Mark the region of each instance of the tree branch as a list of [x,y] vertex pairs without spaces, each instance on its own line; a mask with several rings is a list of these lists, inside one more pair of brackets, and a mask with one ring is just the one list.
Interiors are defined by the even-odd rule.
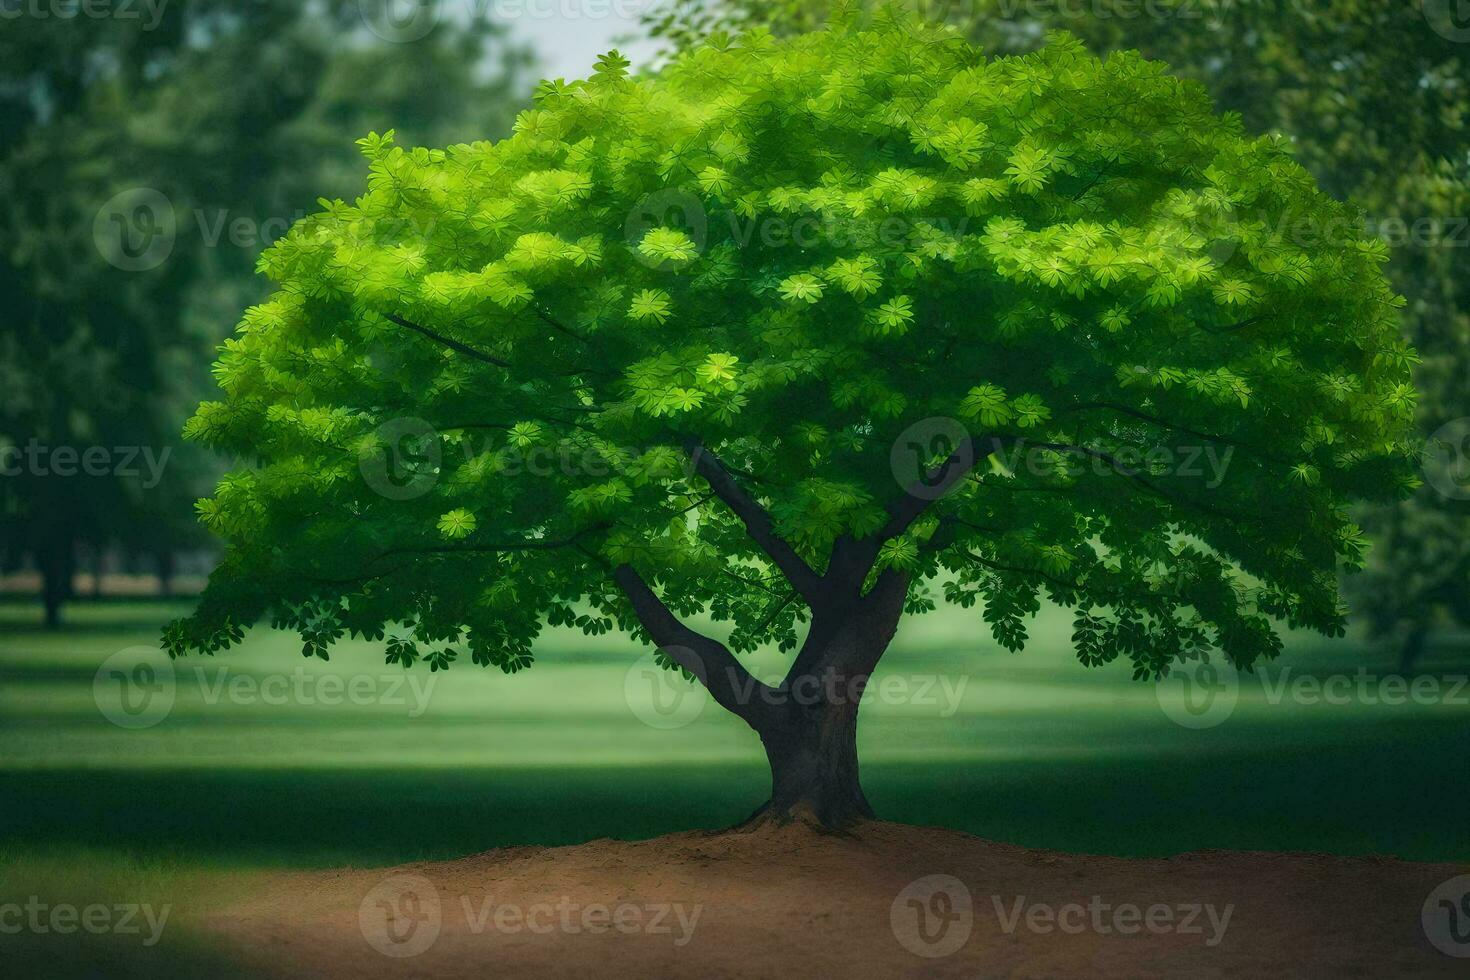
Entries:
[[905,488],[904,494],[890,501],[886,508],[890,519],[876,534],[859,540],[843,535],[834,545],[829,563],[829,578],[840,580],[851,590],[861,587],[885,542],[904,533],[933,503],[946,495],[971,472],[976,464],[998,448],[1001,440],[994,437],[969,437],[962,441],[948,457]]
[[1171,504],[1190,507],[1213,515],[1247,523],[1259,520],[1260,516],[1240,513],[1215,507],[1200,500],[1189,497],[1179,497],[1164,490],[1139,471],[1127,466],[1109,453],[1082,446],[1067,444],[1037,442],[1029,444],[1039,448],[1089,457],[1106,463],[1112,471],[1130,480],[1157,497]]
[[729,471],[717,457],[695,439],[685,441],[685,448],[694,465],[696,473],[708,483],[713,491],[742,521],[749,535],[782,572],[810,606],[819,602],[822,594],[822,580],[788,543],[775,532],[773,521],[764,508],[741,488]]
[[510,368],[510,363],[495,356],[476,349],[395,314],[385,314],[386,318],[395,324],[418,333],[456,352],[480,361],[504,368]]
[[984,438],[971,437],[964,440],[947,459],[933,467],[923,476],[907,487],[903,496],[895,499],[887,506],[890,520],[879,533],[879,543],[903,534],[929,507],[932,503],[946,495],[967,476],[977,463],[999,448],[1001,440],[995,437]]
[[583,528],[564,538],[556,539],[529,539],[518,541],[479,545],[451,545],[393,548],[380,553],[369,560],[375,562],[396,555],[435,555],[511,553],[526,551],[548,551],[577,545],[580,538],[595,531],[606,530],[613,525],[604,522]]
[[664,654],[697,677],[721,706],[744,720],[759,732],[772,703],[772,689],[754,677],[723,644],[688,627],[667,606],[633,567],[625,564],[615,567],[613,578],[630,602],[639,621]]
[[1246,449],[1268,461],[1289,467],[1296,464],[1273,455],[1253,444],[1228,437],[1191,428],[1167,420],[1132,407],[1113,402],[1102,401],[1079,404],[1061,410],[1068,413],[1077,411],[1100,410],[1108,410],[1117,412],[1162,428],[1169,429],[1212,442]]

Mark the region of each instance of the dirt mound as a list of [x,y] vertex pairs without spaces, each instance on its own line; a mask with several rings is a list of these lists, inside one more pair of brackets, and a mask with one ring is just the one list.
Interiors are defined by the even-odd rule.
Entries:
[[800,824],[727,834],[686,833],[638,842],[602,840],[568,848],[507,848],[451,862],[281,875],[248,901],[208,918],[205,927],[255,971],[272,976],[601,977],[953,976],[1060,977],[1292,976],[1311,977],[1465,976],[1467,962],[1436,950],[1421,923],[1421,910],[1436,887],[1470,868],[1304,854],[1201,852],[1148,861],[1072,855],[997,844],[949,830],[873,823],[848,836],[825,835]]

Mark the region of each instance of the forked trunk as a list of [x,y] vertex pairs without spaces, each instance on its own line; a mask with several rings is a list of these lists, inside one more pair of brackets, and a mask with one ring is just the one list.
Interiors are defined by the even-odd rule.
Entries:
[[859,708],[868,680],[896,632],[907,584],[903,577],[893,573],[883,575],[871,593],[834,606],[814,618],[806,640],[786,680],[770,692],[770,705],[746,718],[761,738],[771,770],[772,784],[770,800],[748,820],[746,826],[801,821],[838,833],[875,816],[860,783],[857,738]]
[[[799,821],[837,832],[875,816],[860,785],[856,738],[858,710],[867,681],[894,636],[905,605],[909,581],[906,573],[890,568],[879,572],[865,589],[884,537],[860,542],[844,536],[834,546],[826,575],[818,576],[771,531],[769,517],[741,491],[713,457],[701,451],[691,453],[701,474],[741,517],[805,599],[812,613],[807,635],[785,679],[774,688],[753,677],[725,645],[686,627],[669,609],[632,565],[616,566],[612,577],[628,598],[640,622],[670,660],[697,676],[717,703],[746,722],[763,742],[772,774],[771,798],[739,828]],[[901,533],[911,516],[887,536]]]
[[873,808],[864,794],[857,763],[857,716],[868,681],[897,629],[902,597],[881,594],[846,610],[838,622],[814,620],[806,642],[785,682],[773,691],[772,705],[751,720],[770,764],[770,799],[743,826],[798,821],[838,833],[866,820],[873,820]]

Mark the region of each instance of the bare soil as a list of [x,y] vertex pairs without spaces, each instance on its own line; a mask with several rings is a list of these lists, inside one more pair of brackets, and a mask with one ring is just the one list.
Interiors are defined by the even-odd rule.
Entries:
[[1374,858],[1210,851],[1146,860],[1074,855],[999,844],[950,830],[872,822],[843,837],[800,824],[721,834],[687,833],[638,842],[600,840],[573,847],[501,849],[455,861],[276,875],[248,899],[202,922],[212,940],[237,954],[253,974],[286,977],[975,977],[1467,977],[1470,962],[1437,951],[1421,926],[1421,908],[1436,886],[1470,868]]

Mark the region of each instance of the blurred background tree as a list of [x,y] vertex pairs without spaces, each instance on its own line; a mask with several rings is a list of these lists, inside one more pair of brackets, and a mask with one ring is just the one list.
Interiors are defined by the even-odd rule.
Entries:
[[[1391,278],[1407,301],[1404,327],[1423,360],[1416,373],[1421,431],[1429,436],[1470,411],[1470,139],[1470,25],[1453,20],[1450,0],[1092,0],[1086,3],[1011,0],[911,0],[922,12],[953,24],[992,54],[1022,53],[1040,46],[1049,30],[1070,30],[1096,52],[1134,49],[1205,85],[1222,110],[1239,112],[1250,132],[1282,132],[1294,140],[1297,156],[1330,195],[1358,203],[1370,228],[1392,246]],[[1370,567],[1346,583],[1354,605],[1375,636],[1397,644],[1405,669],[1419,657],[1436,622],[1470,623],[1470,491],[1461,483],[1433,479],[1404,504],[1367,510],[1360,518],[1375,543]],[[687,0],[646,21],[652,33],[677,49],[714,30],[764,26],[777,33],[811,29],[824,21],[831,6],[811,0]]]
[[360,185],[361,158],[353,141],[371,130],[398,129],[404,143],[435,146],[503,135],[508,129],[530,57],[480,17],[442,23],[426,38],[396,44],[368,28],[361,5],[347,0],[198,0],[135,8],[135,17],[7,16],[0,43],[0,469],[0,572],[28,565],[40,573],[47,624],[57,625],[81,557],[92,557],[98,583],[105,552],[148,557],[166,590],[177,550],[202,544],[191,502],[208,489],[215,466],[182,446],[179,432],[190,407],[208,387],[211,351],[261,290],[252,272],[256,254],[320,197]]

